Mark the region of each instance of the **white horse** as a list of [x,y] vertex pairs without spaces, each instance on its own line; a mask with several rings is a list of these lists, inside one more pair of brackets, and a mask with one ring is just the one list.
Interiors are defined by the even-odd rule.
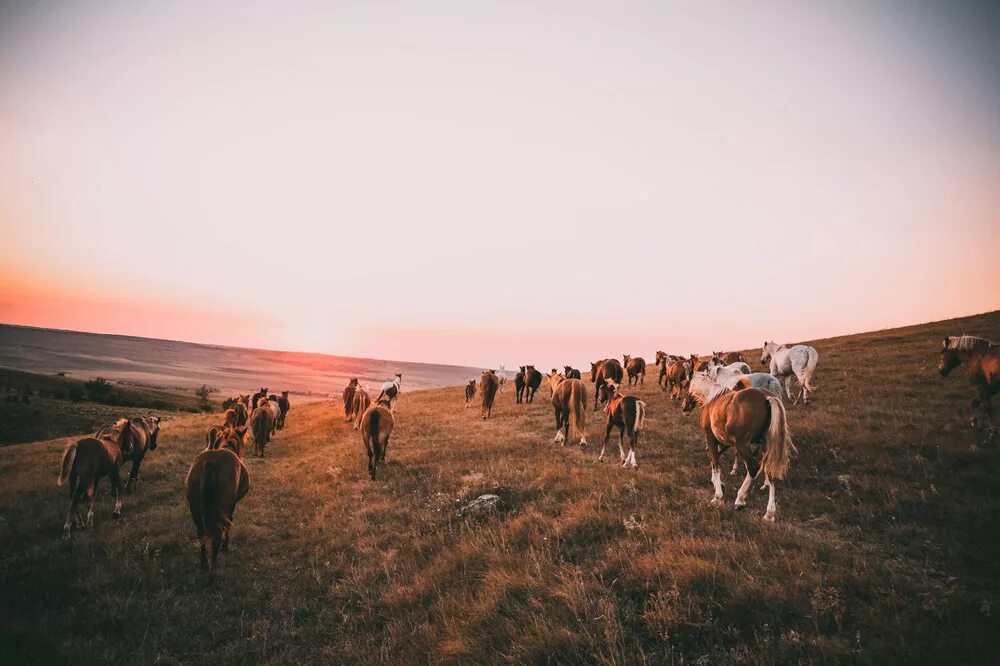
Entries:
[[505,365],[501,364],[499,368],[495,374],[496,374],[499,380],[498,395],[502,393],[507,378],[506,375]]
[[400,391],[401,379],[402,373],[395,373],[394,380],[387,381],[382,384],[380,393],[375,401],[376,403],[382,400],[388,400],[390,412],[394,414],[394,407]]
[[750,368],[745,362],[737,362],[727,365],[719,363],[710,362],[707,367],[708,376],[719,383],[735,382],[739,377],[748,375],[752,372]]
[[801,387],[801,397],[804,403],[808,402],[808,392],[815,390],[810,381],[818,363],[819,355],[814,348],[804,345],[796,345],[790,348],[772,341],[764,343],[761,358],[762,365],[769,362],[770,374],[780,379],[784,379],[787,396],[797,402],[799,398],[792,395],[791,388],[791,381],[793,374],[798,380]]

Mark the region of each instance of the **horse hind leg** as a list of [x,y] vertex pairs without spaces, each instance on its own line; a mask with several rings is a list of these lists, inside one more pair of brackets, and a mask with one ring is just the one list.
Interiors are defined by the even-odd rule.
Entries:
[[120,477],[117,470],[110,475],[110,481],[112,488],[113,495],[115,500],[112,516],[115,518],[120,517],[122,509],[121,488]]
[[86,491],[90,501],[86,520],[86,525],[91,528],[94,524],[94,510],[97,494],[98,479],[95,478],[92,484],[88,487]]
[[767,522],[775,522],[776,506],[776,494],[774,482],[772,480],[765,476],[765,482],[769,490],[769,497],[766,512],[763,517],[763,520]]
[[715,506],[721,505],[723,500],[723,486],[721,476],[721,469],[719,465],[720,450],[718,442],[714,440],[714,437],[707,437],[707,446],[711,469],[711,478],[714,489],[714,495],[711,504]]

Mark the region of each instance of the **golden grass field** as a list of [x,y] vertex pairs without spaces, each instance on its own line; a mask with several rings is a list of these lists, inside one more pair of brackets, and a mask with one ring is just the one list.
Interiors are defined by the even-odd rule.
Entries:
[[[101,488],[95,527],[60,540],[69,492],[54,485],[64,439],[0,448],[0,660],[5,662],[144,663],[700,663],[993,663],[1000,644],[1000,453],[967,427],[967,406],[974,392],[959,370],[946,380],[935,373],[941,336],[968,332],[1000,340],[1000,312],[970,318],[813,342],[820,355],[813,405],[789,405],[789,422],[799,452],[778,492],[778,523],[761,522],[767,495],[756,489],[742,512],[732,509],[738,477],[726,477],[726,506],[710,507],[709,467],[695,415],[684,416],[656,386],[655,367],[638,393],[649,406],[635,471],[596,461],[603,424],[589,411],[590,448],[553,446],[554,425],[548,387],[542,386],[533,405],[515,405],[512,381],[504,390],[489,422],[464,406],[463,387],[401,393],[387,463],[370,482],[360,437],[344,423],[339,400],[294,406],[265,459],[249,458],[252,490],[236,511],[232,544],[215,585],[207,588],[183,491],[183,477],[217,415],[177,415],[164,422],[159,448],[147,456],[137,493],[126,497],[123,518],[112,521],[107,481]],[[461,518],[457,508],[486,491],[501,495],[499,510]]]

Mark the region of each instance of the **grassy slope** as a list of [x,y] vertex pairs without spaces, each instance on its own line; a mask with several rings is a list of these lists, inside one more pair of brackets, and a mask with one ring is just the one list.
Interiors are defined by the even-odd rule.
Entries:
[[[762,524],[765,494],[755,490],[747,510],[734,512],[735,477],[726,481],[727,507],[712,509],[706,455],[693,417],[686,418],[656,390],[654,376],[640,392],[650,409],[637,472],[595,463],[596,451],[553,447],[548,389],[541,389],[533,406],[515,406],[508,388],[488,424],[463,408],[462,387],[402,395],[388,464],[374,484],[366,479],[361,444],[327,402],[294,408],[265,460],[250,459],[254,488],[237,510],[232,552],[224,558],[221,584],[206,590],[182,493],[183,477],[213,416],[186,416],[166,422],[160,448],[149,457],[137,495],[127,498],[122,520],[110,520],[111,500],[102,495],[95,529],[58,540],[68,500],[53,484],[62,440],[0,449],[0,574],[0,661],[31,654],[42,660],[83,654],[96,661],[326,661],[580,662],[747,661],[986,662],[1000,647],[1000,503],[996,482],[1000,456],[995,448],[975,449],[964,419],[972,390],[960,375],[943,381],[935,372],[940,337],[968,331],[1000,339],[1000,312],[965,320],[821,341],[815,405],[790,407],[790,422],[800,452],[779,492],[778,524]],[[498,515],[457,518],[458,501],[495,491],[505,500]]]

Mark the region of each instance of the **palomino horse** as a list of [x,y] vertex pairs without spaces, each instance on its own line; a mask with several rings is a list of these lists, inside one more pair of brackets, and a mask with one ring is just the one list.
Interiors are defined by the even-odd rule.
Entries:
[[684,385],[688,380],[691,373],[691,363],[682,359],[674,360],[665,359],[664,362],[667,363],[665,375],[664,389],[670,392],[671,400],[679,399]]
[[521,404],[522,403],[525,386],[525,366],[520,366],[519,371],[514,377],[516,396],[516,403]]
[[623,356],[623,365],[628,377],[628,385],[631,386],[634,384],[643,384],[646,371],[646,365],[645,360],[641,357],[634,357],[627,354]]
[[763,468],[765,476],[765,486],[769,488],[769,498],[764,520],[774,522],[776,509],[775,481],[783,479],[788,470],[790,455],[795,450],[787,425],[784,406],[781,400],[761,390],[751,388],[733,391],[715,382],[706,373],[694,373],[682,405],[683,412],[689,412],[698,404],[703,405],[700,424],[705,433],[715,492],[712,505],[722,504],[723,496],[720,462],[720,454],[730,447],[735,447],[745,466],[747,474],[737,494],[735,508],[743,507],[754,479]]
[[565,378],[570,379],[581,379],[581,373],[579,369],[575,369],[568,365],[564,366],[564,374]]
[[563,377],[556,372],[547,376],[552,393],[552,402],[554,409],[556,425],[556,433],[554,441],[564,446],[572,434],[581,436],[580,447],[586,447],[586,410],[587,396],[585,384],[579,379],[570,379]]
[[388,405],[391,399],[383,398],[367,409],[362,416],[361,436],[368,455],[368,469],[371,480],[375,480],[377,464],[384,461],[390,436],[394,426],[394,417]]
[[[65,447],[56,484],[61,487],[68,479],[70,485],[71,503],[64,526],[63,539],[70,539],[72,527],[82,528],[93,525],[97,485],[101,478],[108,476],[115,500],[112,516],[116,518],[120,516],[122,507],[120,477],[120,468],[123,462],[121,440],[128,435],[125,427],[129,420],[122,418],[111,428],[102,428],[100,436],[83,438]],[[90,499],[89,508],[85,521],[80,512],[80,504],[86,495]]]
[[606,359],[592,363],[591,374],[591,380],[595,385],[594,411],[597,411],[598,405],[600,401],[601,392],[601,388],[609,379],[619,384],[622,382],[624,372],[622,367],[616,359]]
[[808,393],[815,390],[810,381],[818,363],[819,356],[816,350],[812,347],[804,345],[796,345],[790,348],[772,341],[764,343],[762,350],[761,361],[762,365],[769,362],[770,374],[780,379],[784,379],[787,396],[797,403],[798,397],[793,397],[791,390],[791,382],[793,374],[798,380],[801,387],[801,397],[804,403],[808,403]]
[[941,353],[941,360],[937,371],[945,378],[956,367],[963,365],[970,383],[975,386],[978,394],[971,403],[970,426],[974,428],[978,426],[976,411],[981,405],[988,420],[988,426],[991,436],[996,432],[997,426],[990,398],[1000,391],[1000,345],[980,337],[964,335],[945,337]]
[[481,416],[484,420],[490,418],[492,409],[500,384],[499,379],[493,370],[484,370],[482,374],[481,381],[482,405]]
[[290,404],[288,396],[289,392],[288,390],[282,392],[280,396],[277,398],[277,402],[279,409],[279,414],[276,426],[279,429],[283,429],[284,427],[287,414],[290,409]]
[[[633,468],[637,467],[635,452],[637,447],[639,435],[643,425],[646,411],[646,403],[634,396],[624,396],[620,394],[618,385],[613,381],[607,381],[601,389],[607,402],[605,413],[607,417],[607,425],[605,437],[599,457],[599,461],[603,461],[604,453],[613,427],[619,428],[619,439],[620,461],[624,467],[630,464]],[[625,453],[623,443],[625,434],[629,439],[629,453]]]
[[256,456],[263,457],[265,448],[269,442],[273,433],[276,420],[276,413],[270,409],[270,408],[267,400],[256,407],[250,417],[249,423],[254,439],[254,451]]
[[370,396],[366,389],[358,385],[353,394],[351,411],[353,415],[354,421],[353,429],[356,430],[360,429],[364,412],[368,409],[371,404]]
[[[201,567],[208,567],[210,581],[215,577],[219,550],[228,551],[229,540],[235,506],[250,490],[250,473],[241,459],[243,438],[239,428],[232,428],[220,434],[217,448],[204,450],[196,456],[185,479],[186,496],[199,541]],[[211,542],[211,560],[206,556],[206,547]]]
[[389,407],[390,411],[394,413],[394,407],[400,391],[402,373],[397,372],[392,380],[383,382],[380,393],[376,400],[376,403],[386,401]]
[[131,461],[132,463],[125,489],[126,493],[131,493],[134,489],[139,478],[139,469],[147,451],[156,450],[160,421],[160,417],[131,418],[121,426],[121,436],[118,441],[120,445],[123,461]]
[[345,416],[345,421],[349,422],[356,417],[352,410],[354,395],[358,387],[358,379],[353,377],[343,391],[343,404]]
[[532,404],[535,393],[541,384],[543,376],[541,372],[535,369],[534,365],[526,365],[524,372],[525,396],[525,403]]
[[474,399],[476,391],[476,387],[477,381],[474,379],[469,381],[465,388],[465,393],[466,407],[467,409],[472,406]]

